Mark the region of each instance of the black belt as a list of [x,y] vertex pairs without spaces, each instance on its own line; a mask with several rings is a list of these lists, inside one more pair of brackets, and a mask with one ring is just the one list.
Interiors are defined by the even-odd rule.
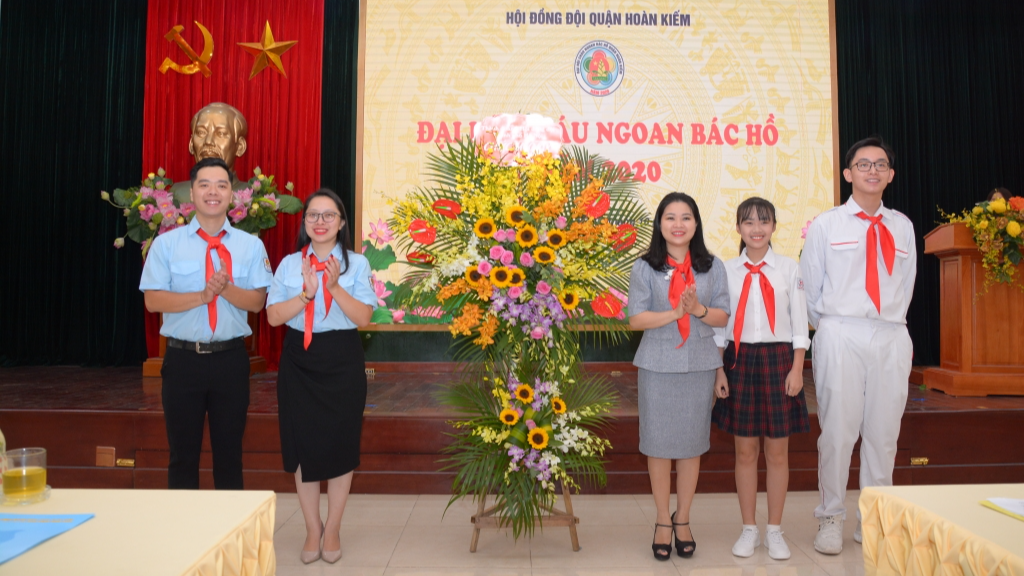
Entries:
[[245,346],[244,338],[240,337],[231,340],[211,342],[195,342],[180,340],[175,338],[167,337],[167,347],[192,351],[199,354],[205,354],[241,348]]

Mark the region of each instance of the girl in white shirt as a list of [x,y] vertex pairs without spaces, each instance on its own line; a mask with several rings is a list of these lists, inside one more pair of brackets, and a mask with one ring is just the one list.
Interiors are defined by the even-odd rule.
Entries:
[[789,559],[791,553],[781,533],[781,521],[788,484],[788,436],[810,430],[803,388],[803,360],[809,344],[806,303],[799,266],[794,260],[775,253],[771,247],[771,237],[776,228],[775,206],[763,198],[751,197],[742,202],[737,209],[737,230],[741,236],[740,255],[726,263],[732,314],[725,329],[717,331],[716,340],[723,353],[724,367],[718,371],[713,419],[719,428],[735,436],[736,482],[744,530],[733,548],[733,554],[740,557],[751,557],[761,542],[755,518],[760,436],[764,436],[769,517],[765,542],[770,557],[777,560]]

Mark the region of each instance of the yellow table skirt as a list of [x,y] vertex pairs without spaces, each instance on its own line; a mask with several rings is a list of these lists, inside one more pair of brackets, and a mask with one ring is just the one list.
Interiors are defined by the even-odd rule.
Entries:
[[1024,498],[1024,484],[1009,485],[967,485],[880,487],[866,488],[861,492],[859,507],[862,519],[863,549],[866,573],[873,574],[928,575],[987,575],[1024,576],[1024,522],[981,506],[979,502],[990,497]]
[[276,505],[275,493],[267,491],[57,490],[48,501],[23,507],[0,507],[1,512],[20,514],[95,514],[91,520],[38,546],[0,566],[0,576],[19,574],[95,576],[122,575],[149,576],[272,576],[277,571],[273,540]]

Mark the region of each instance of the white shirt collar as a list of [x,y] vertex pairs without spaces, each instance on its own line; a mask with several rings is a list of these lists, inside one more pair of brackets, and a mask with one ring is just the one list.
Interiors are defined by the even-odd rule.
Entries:
[[[747,255],[747,251],[745,247],[737,261],[736,269],[746,272],[745,264],[757,265],[751,261]],[[770,245],[762,261],[766,263],[769,268],[776,268],[776,256],[771,246]]]
[[[861,212],[868,213],[860,205],[856,203],[852,195],[845,204],[846,211],[851,215],[855,216]],[[891,214],[889,209],[884,206],[884,202],[880,202],[879,209],[876,215],[880,214],[885,219],[891,219]]]

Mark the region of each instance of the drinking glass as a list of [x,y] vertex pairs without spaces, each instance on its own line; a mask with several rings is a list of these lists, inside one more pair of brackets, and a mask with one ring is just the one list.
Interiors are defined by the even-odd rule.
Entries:
[[3,504],[10,505],[20,505],[29,504],[45,500],[49,497],[51,488],[46,484],[46,449],[35,447],[10,450],[6,452],[7,467],[2,476],[2,486]]

